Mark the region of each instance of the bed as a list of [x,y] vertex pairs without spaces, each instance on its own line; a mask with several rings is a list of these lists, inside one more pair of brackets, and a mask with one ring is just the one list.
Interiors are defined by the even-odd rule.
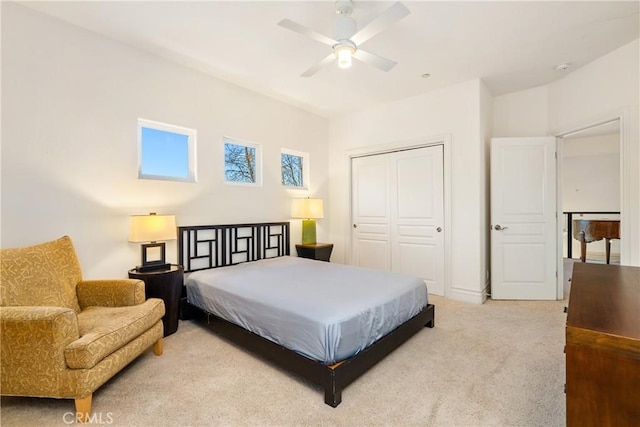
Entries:
[[428,303],[425,282],[415,277],[299,258],[290,256],[289,222],[179,227],[178,257],[185,270],[185,286],[181,311],[181,318],[199,321],[215,332],[287,370],[303,377],[324,388],[325,402],[333,408],[340,404],[344,388],[425,326],[433,327],[435,307]]

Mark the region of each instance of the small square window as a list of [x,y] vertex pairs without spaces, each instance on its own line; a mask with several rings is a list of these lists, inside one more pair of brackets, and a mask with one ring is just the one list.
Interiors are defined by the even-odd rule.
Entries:
[[282,149],[281,154],[281,184],[287,187],[306,189],[308,186],[309,157],[307,153],[298,152],[290,150]]
[[138,126],[139,154],[138,179],[150,179],[195,182],[195,153],[196,131],[194,130],[146,120],[138,119]]
[[261,185],[261,175],[260,171],[261,161],[261,156],[260,145],[246,142],[240,142],[233,140],[225,140],[224,147],[225,169],[225,181],[229,183],[249,184],[257,185]]

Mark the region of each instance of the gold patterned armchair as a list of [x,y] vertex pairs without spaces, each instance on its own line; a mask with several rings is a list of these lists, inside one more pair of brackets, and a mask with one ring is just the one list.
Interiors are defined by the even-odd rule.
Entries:
[[58,240],[27,247],[0,250],[0,319],[1,375],[0,394],[4,396],[26,396],[75,399],[77,419],[83,423],[90,415],[93,392],[138,356],[152,346],[156,355],[161,355],[163,331],[162,320],[165,310],[163,300],[151,298],[145,301],[144,281],[136,280],[82,280],[82,273],[71,239],[66,235]]

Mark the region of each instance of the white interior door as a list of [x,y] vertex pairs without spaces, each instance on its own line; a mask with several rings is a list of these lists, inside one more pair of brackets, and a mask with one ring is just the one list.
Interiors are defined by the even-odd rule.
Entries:
[[391,229],[389,187],[389,166],[387,158],[382,155],[352,158],[352,205],[353,217],[352,252],[351,263],[364,267],[391,270]]
[[352,205],[353,213],[352,262],[357,265],[394,271],[423,277],[431,294],[444,295],[444,229],[443,147],[438,145],[421,148],[352,159]]
[[556,142],[554,137],[531,137],[527,138],[493,138],[491,143],[491,294],[493,299],[528,299],[555,300],[557,295],[556,216]]

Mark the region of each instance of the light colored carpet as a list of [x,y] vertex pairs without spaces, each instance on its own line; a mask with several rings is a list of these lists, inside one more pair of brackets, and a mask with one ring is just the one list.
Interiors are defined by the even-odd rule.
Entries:
[[[188,321],[181,322],[177,333],[166,338],[163,356],[157,357],[148,351],[94,394],[94,424],[121,426],[554,426],[565,424],[564,365],[564,301],[537,302],[489,301],[483,305],[472,305],[431,296],[436,308],[436,328],[423,330],[344,390],[342,403],[336,409],[325,405],[322,390],[273,366],[227,342],[200,326]],[[69,400],[3,397],[1,401],[1,426],[65,426],[70,419],[73,403]]]

